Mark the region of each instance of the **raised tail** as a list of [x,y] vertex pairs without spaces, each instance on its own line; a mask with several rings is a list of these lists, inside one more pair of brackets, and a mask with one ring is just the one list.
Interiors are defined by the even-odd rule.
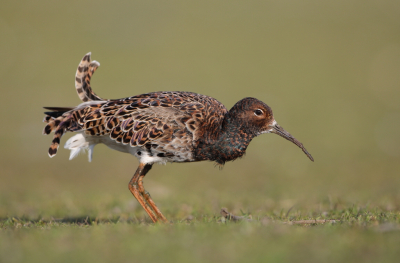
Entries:
[[93,91],[90,84],[91,78],[96,70],[100,65],[100,63],[96,61],[91,61],[91,52],[88,52],[82,59],[80,63],[76,72],[75,83],[76,90],[80,99],[84,102],[90,101],[105,100],[96,95]]
[[[48,151],[49,156],[52,157],[56,155],[62,135],[67,131],[77,131],[81,130],[76,120],[79,119],[80,113],[77,111],[72,112],[78,108],[54,107],[46,107],[44,108],[50,111],[45,112],[44,122],[47,123],[43,131],[43,134],[49,134],[54,131],[54,135],[51,146]],[[95,94],[92,89],[90,83],[91,78],[95,71],[100,65],[98,61],[91,61],[91,54],[89,51],[82,59],[76,72],[75,83],[76,90],[81,100],[88,103],[88,105],[93,103],[92,101],[106,101]],[[72,148],[76,143],[71,146]],[[85,103],[80,105],[84,105]]]

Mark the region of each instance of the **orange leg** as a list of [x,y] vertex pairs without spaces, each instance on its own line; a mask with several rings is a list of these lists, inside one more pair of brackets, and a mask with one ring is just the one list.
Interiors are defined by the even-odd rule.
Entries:
[[144,175],[141,175],[138,182],[139,190],[142,195],[152,209],[152,210],[157,216],[160,219],[164,222],[168,222],[169,221],[165,217],[152,199],[149,192],[148,192],[144,189],[143,182]]
[[147,173],[153,166],[149,164],[140,163],[138,168],[129,183],[129,188],[132,193],[145,210],[155,224],[160,218],[163,222],[168,222],[151,198],[149,192],[145,191],[142,180]]

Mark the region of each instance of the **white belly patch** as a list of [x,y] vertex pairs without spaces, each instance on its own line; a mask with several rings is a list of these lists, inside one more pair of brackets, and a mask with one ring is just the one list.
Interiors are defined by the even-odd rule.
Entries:
[[97,144],[102,143],[114,150],[131,154],[138,158],[141,163],[152,164],[157,163],[161,164],[165,164],[168,162],[181,162],[185,161],[185,160],[175,156],[169,157],[163,157],[157,156],[157,152],[151,155],[146,150],[139,147],[133,147],[129,145],[118,143],[111,139],[108,135],[100,136],[95,136],[87,135],[81,132],[70,138],[65,144],[63,148],[71,150],[69,159],[71,160],[77,156],[81,152],[88,151],[89,162],[91,162],[93,154],[94,146]]

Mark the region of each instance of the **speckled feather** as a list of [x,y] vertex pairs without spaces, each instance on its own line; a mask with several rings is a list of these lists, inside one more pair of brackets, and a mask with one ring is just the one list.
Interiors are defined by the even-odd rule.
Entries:
[[[86,81],[77,81],[76,86],[79,96],[86,104],[84,103],[75,108],[46,108],[58,112],[66,111],[54,119],[55,114],[48,111],[44,121],[48,123],[44,130],[44,134],[49,134],[55,130],[55,135],[49,151],[49,156],[54,156],[57,152],[61,137],[65,131],[84,131],[85,135],[96,136],[108,136],[117,143],[137,147],[141,147],[152,156],[152,151],[163,157],[171,157],[171,161],[194,161],[193,150],[196,141],[208,134],[212,137],[221,125],[227,110],[221,103],[211,97],[189,92],[156,92],[115,100],[103,100],[92,92],[90,84],[90,78],[96,68],[91,69],[90,54],[86,54],[78,68],[76,80],[81,79]],[[86,83],[83,87],[77,84]]]
[[83,102],[95,100],[104,100],[96,95],[93,91],[91,87],[90,82],[92,76],[96,70],[100,65],[100,63],[96,61],[91,61],[91,54],[90,52],[84,56],[81,61],[77,69],[75,79],[75,86],[79,97]]

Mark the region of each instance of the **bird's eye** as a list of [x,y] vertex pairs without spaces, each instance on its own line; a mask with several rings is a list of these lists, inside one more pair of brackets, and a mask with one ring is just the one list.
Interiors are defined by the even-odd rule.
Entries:
[[260,109],[258,109],[254,111],[254,114],[257,116],[259,116],[263,114],[263,111]]

